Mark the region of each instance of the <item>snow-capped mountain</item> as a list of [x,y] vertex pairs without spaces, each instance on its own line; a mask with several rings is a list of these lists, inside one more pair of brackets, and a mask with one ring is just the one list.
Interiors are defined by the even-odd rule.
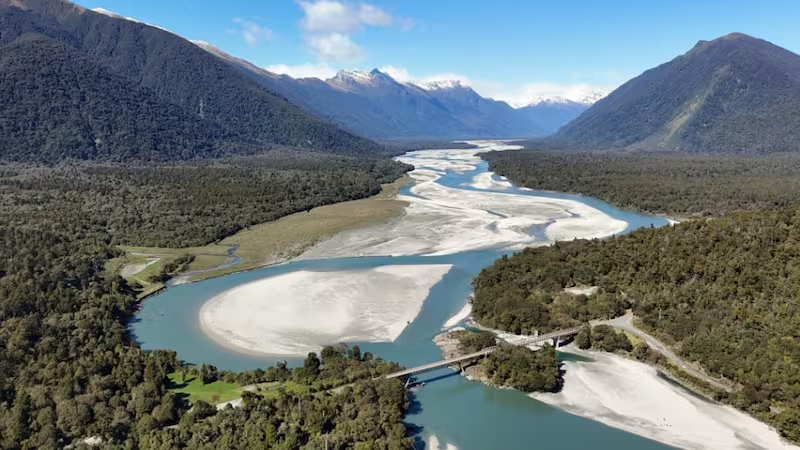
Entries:
[[611,92],[606,90],[593,90],[589,92],[574,94],[568,97],[562,96],[540,96],[534,97],[520,105],[516,105],[519,113],[524,115],[531,121],[540,125],[548,133],[554,133],[562,126],[570,122],[599,100],[607,96]]
[[590,106],[608,95],[611,91],[598,89],[583,93],[578,93],[567,96],[535,96],[520,104],[514,104],[518,108],[530,106],[549,105],[560,105],[578,104]]

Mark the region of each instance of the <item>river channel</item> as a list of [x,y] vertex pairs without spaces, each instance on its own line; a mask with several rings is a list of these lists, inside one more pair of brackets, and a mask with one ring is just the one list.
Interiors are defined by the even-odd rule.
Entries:
[[[130,326],[131,332],[144,349],[168,348],[176,351],[179,358],[192,363],[210,363],[221,369],[238,370],[264,368],[283,359],[295,364],[302,359],[283,356],[259,356],[233,351],[219,345],[201,330],[198,318],[202,306],[210,299],[235,287],[263,279],[300,271],[342,271],[369,269],[383,266],[445,264],[453,266],[431,289],[419,312],[393,343],[358,343],[361,349],[409,367],[437,360],[441,354],[431,339],[442,331],[443,324],[461,310],[470,292],[471,279],[483,268],[514,249],[508,241],[458,252],[436,251],[412,255],[386,256],[330,257],[323,259],[303,259],[285,264],[172,287],[157,296],[147,299]],[[415,406],[406,420],[417,427],[420,440],[428,448],[487,449],[579,448],[644,450],[671,448],[657,442],[570,414],[515,391],[493,389],[452,374],[447,369],[420,376],[419,381],[431,381],[415,394]],[[627,225],[616,234],[626,233],[642,227],[667,225],[667,219],[621,210],[599,200],[575,195],[521,189],[489,172],[486,162],[476,161],[469,167],[458,166],[455,161],[452,168],[441,164],[421,179],[437,184],[436,188],[458,189],[465,194],[487,192],[502,195],[575,201]],[[546,241],[549,222],[526,229],[531,241]],[[412,185],[400,191],[403,196],[425,198]],[[412,163],[425,152],[416,152],[403,156],[402,160]],[[305,258],[315,258],[313,250]],[[446,155],[441,161],[450,161]]]

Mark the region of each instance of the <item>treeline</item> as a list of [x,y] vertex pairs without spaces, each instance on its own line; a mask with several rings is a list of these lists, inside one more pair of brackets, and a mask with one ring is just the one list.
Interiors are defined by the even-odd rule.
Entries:
[[267,156],[168,166],[138,166],[128,167],[91,165],[61,166],[53,168],[14,166],[0,172],[0,209],[10,224],[44,223],[108,233],[112,244],[170,247],[184,247],[204,245],[236,233],[244,228],[323,205],[366,197],[380,192],[381,184],[399,178],[410,166],[383,159],[354,158],[289,154],[271,154]]
[[[672,227],[641,230],[622,237],[599,241],[576,241],[525,250],[484,270],[475,281],[476,292],[473,313],[477,319],[503,327],[508,323],[519,323],[520,328],[538,326],[552,314],[564,288],[575,286],[598,286],[610,305],[631,305],[642,326],[673,346],[682,357],[700,363],[709,374],[728,378],[742,388],[722,399],[777,427],[782,435],[794,441],[800,441],[800,300],[800,210],[794,207],[742,213],[711,220],[691,221]],[[544,311],[539,296],[547,294],[554,299]],[[576,317],[593,319],[601,316],[590,313]],[[593,296],[586,300],[575,296],[574,302],[590,302]]]
[[184,271],[195,259],[195,255],[189,254],[184,254],[164,264],[159,272],[154,274],[149,277],[148,281],[152,283],[164,283],[170,279],[174,273]]
[[362,353],[357,345],[350,347],[344,344],[324,346],[319,355],[313,352],[309,353],[302,366],[290,369],[285,361],[265,369],[258,369],[235,372],[225,370],[221,371],[209,364],[203,364],[198,367],[181,367],[187,376],[198,376],[204,385],[219,380],[240,385],[263,383],[293,381],[300,384],[312,387],[311,392],[329,389],[358,381],[377,378],[403,369],[397,363],[383,360],[368,352]]
[[683,217],[721,216],[733,212],[800,204],[800,156],[796,154],[780,154],[756,156],[688,154],[675,153],[567,152],[529,150],[516,152],[494,152],[481,155],[489,162],[491,170],[507,177],[519,185],[534,189],[576,193],[597,197],[622,207],[658,214]]

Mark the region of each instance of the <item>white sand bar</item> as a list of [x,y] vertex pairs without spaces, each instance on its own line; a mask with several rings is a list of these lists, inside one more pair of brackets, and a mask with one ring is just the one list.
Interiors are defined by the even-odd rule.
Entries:
[[[627,228],[627,223],[616,219],[590,206],[575,200],[462,189],[446,186],[438,182],[444,171],[469,172],[482,163],[478,153],[491,150],[514,150],[520,147],[500,144],[487,145],[480,149],[430,150],[411,152],[397,159],[416,166],[410,174],[417,182],[410,190],[413,195],[402,195],[397,198],[409,203],[402,218],[387,224],[342,233],[312,248],[300,258],[307,259],[354,256],[444,255],[487,248],[520,249],[526,246],[547,245],[559,240],[602,238],[622,232]],[[473,177],[474,184],[500,187],[512,185],[506,181],[496,181],[490,172],[484,172]],[[543,226],[545,239],[533,237],[529,230],[535,226]]]
[[494,179],[491,172],[484,172],[474,177],[470,186],[480,189],[495,190],[500,190],[498,191],[506,190],[512,186],[512,184],[504,179],[498,181]]
[[390,342],[395,340],[409,323],[415,319],[431,289],[451,269],[449,264],[431,265],[390,265],[364,270],[319,272],[299,271],[260,280],[228,290],[208,301],[200,310],[200,323],[203,330],[217,342],[232,349],[250,353],[276,355],[300,355],[319,350],[325,345],[340,342]]
[[798,449],[781,440],[777,432],[768,426],[733,408],[708,402],[661,378],[652,367],[611,354],[580,351],[569,346],[568,351],[592,358],[593,362],[565,362],[565,382],[563,391],[557,394],[532,394],[534,398],[572,413],[636,434],[685,449]]

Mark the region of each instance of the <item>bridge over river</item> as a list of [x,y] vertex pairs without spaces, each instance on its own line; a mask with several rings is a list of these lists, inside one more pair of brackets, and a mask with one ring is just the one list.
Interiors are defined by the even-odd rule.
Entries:
[[[441,368],[454,365],[459,365],[465,362],[481,358],[487,356],[497,350],[499,346],[491,346],[476,352],[448,359],[442,360],[419,366],[406,369],[389,374],[384,377],[388,379],[409,377]],[[515,343],[513,345],[525,346],[538,344],[552,340],[557,348],[560,339],[578,334],[580,327],[575,327],[528,338]]]

